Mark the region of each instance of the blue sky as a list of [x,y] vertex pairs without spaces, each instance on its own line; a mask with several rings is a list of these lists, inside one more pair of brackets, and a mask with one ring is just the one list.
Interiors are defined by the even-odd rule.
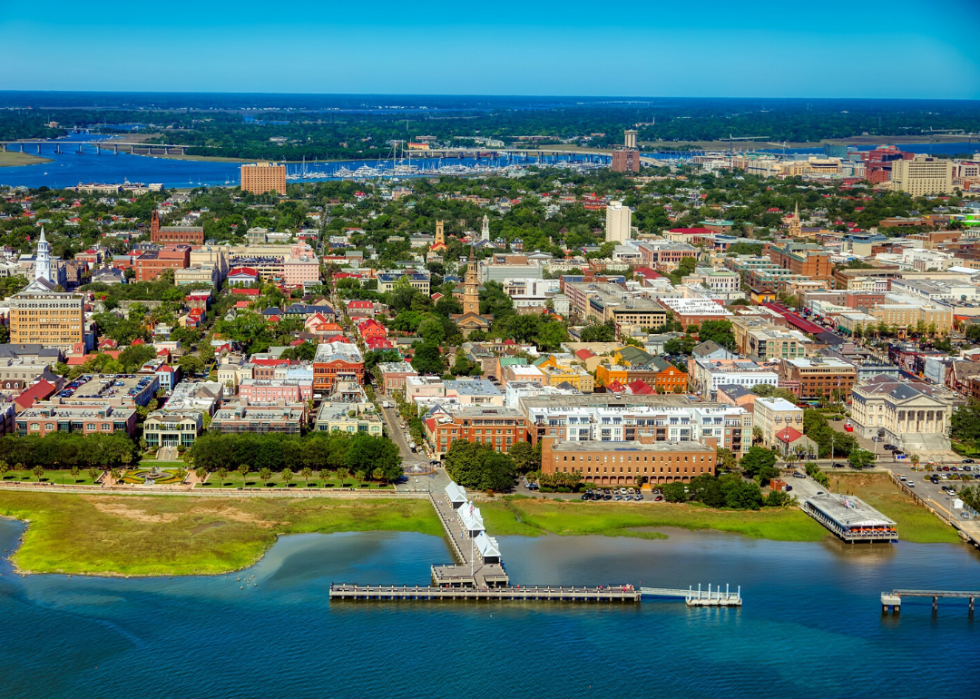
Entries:
[[300,0],[281,2],[182,0],[161,3],[48,1],[41,5],[7,0],[0,10],[0,89],[436,94],[956,98],[980,100],[980,54],[975,50],[980,0],[893,0],[887,3],[834,0],[795,2],[783,0],[648,0],[644,3],[600,3],[577,0],[480,3],[424,2]]

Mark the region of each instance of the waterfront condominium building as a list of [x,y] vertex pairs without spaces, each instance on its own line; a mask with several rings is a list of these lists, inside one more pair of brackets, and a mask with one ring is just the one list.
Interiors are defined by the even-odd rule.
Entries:
[[605,238],[606,242],[610,242],[623,243],[631,238],[631,209],[619,201],[611,201],[606,209],[606,234]]
[[81,295],[57,292],[53,283],[41,279],[37,279],[8,300],[10,311],[9,321],[10,333],[10,343],[17,345],[35,344],[67,351],[84,342],[84,300]]
[[598,485],[637,485],[648,482],[653,483],[687,482],[700,475],[715,475],[716,461],[716,449],[713,439],[711,445],[693,441],[666,442],[653,440],[652,435],[644,434],[635,441],[618,443],[561,441],[549,436],[542,441],[541,472],[547,474],[581,472],[584,481]]
[[261,162],[254,164],[245,164],[241,166],[241,190],[255,194],[263,194],[269,192],[276,192],[282,195],[286,194],[286,169],[284,164],[277,164],[266,162]]
[[911,160],[895,160],[892,164],[892,184],[893,188],[907,193],[912,196],[920,196],[934,194],[948,194],[952,192],[953,168],[952,162],[948,160],[921,155],[917,155]]

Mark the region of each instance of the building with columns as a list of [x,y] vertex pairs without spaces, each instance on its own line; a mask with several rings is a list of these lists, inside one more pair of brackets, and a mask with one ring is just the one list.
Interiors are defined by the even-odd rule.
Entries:
[[951,448],[948,436],[951,415],[958,398],[946,388],[925,383],[907,381],[879,374],[865,383],[854,386],[852,393],[852,408],[851,421],[856,432],[867,439],[880,434],[885,441],[916,453],[923,453],[947,451]]

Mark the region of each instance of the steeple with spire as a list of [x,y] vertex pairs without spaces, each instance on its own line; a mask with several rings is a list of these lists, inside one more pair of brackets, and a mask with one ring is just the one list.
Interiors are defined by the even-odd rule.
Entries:
[[788,233],[790,237],[797,238],[803,237],[802,228],[799,213],[799,207],[798,202],[795,205],[794,214],[789,224]]
[[471,245],[465,278],[463,295],[462,299],[463,313],[468,313],[479,314],[479,286],[477,266],[475,259],[472,245]]
[[52,284],[50,254],[49,245],[46,240],[43,225],[38,243],[35,268],[35,279],[41,279]]
[[485,214],[482,220],[481,235],[481,240],[489,242],[490,238],[489,218]]

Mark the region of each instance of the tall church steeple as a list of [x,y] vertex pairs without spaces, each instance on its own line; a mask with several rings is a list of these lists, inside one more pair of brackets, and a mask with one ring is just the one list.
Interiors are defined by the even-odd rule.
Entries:
[[471,313],[479,315],[479,287],[477,265],[475,260],[472,246],[471,246],[465,279],[464,286],[462,304],[464,314]]
[[489,242],[490,238],[489,220],[487,215],[484,215],[482,220],[481,235],[481,240]]
[[47,282],[52,282],[49,244],[47,243],[43,226],[38,243],[37,252],[35,260],[35,279],[42,279]]

